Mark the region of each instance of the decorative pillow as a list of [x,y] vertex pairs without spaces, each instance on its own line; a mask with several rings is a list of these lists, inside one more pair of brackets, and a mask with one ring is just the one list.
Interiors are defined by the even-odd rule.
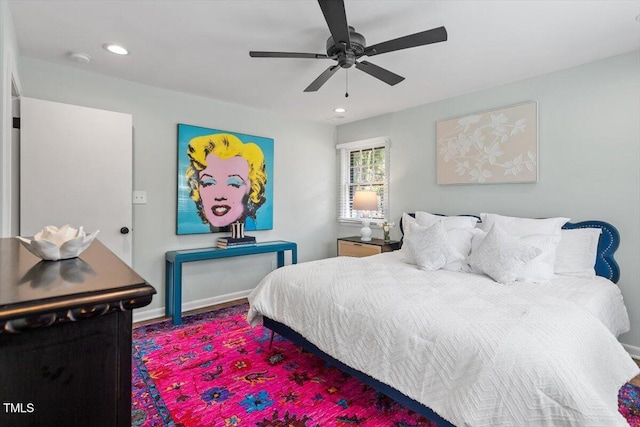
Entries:
[[476,233],[473,235],[471,244],[471,248],[470,253],[473,253],[477,251],[479,247],[482,243],[487,234],[487,232],[482,230],[478,228]]
[[411,254],[419,268],[428,271],[434,271],[442,268],[448,263],[455,260],[461,260],[463,257],[448,240],[443,224],[438,222],[430,227],[423,227],[415,223],[409,224],[410,231],[409,236],[405,238],[405,242]]
[[410,228],[410,224],[418,224],[417,219],[413,217],[406,213],[402,213],[402,218],[403,238],[405,238],[409,236],[411,232]]
[[[463,259],[457,259],[447,264],[442,268],[452,271],[464,271],[467,266],[464,259],[470,252],[471,239],[477,230],[475,226],[479,218],[468,216],[448,216],[436,215],[421,211],[416,211],[415,218],[404,212],[402,216],[403,234],[403,244],[400,251],[404,256],[405,263],[416,264],[416,261],[406,245],[406,240],[411,232],[410,224],[416,224],[428,228],[434,225],[441,221],[447,233],[447,237],[462,256]],[[468,231],[473,229],[473,233]],[[451,233],[452,230],[456,230]]]
[[560,235],[561,227],[571,219],[560,217],[539,219],[512,217],[489,213],[481,213],[481,228],[485,231],[489,231],[496,222],[507,233],[514,236],[524,236],[537,234],[550,235]]
[[600,228],[579,228],[571,229],[561,230],[561,238],[556,251],[556,260],[554,268],[554,272],[559,275],[565,275],[588,278],[593,278],[596,276],[595,271],[595,264],[597,256],[597,251],[600,235],[602,231]]
[[418,211],[416,214],[416,218],[419,225],[426,227],[430,227],[437,222],[442,222],[446,230],[457,228],[474,228],[479,218],[468,216],[448,216],[436,215],[426,212]]
[[526,264],[541,253],[540,249],[531,246],[517,238],[508,234],[498,225],[494,224],[474,252],[474,249],[468,259],[469,263],[474,271],[486,274],[497,282],[504,284],[510,284],[514,282],[522,272]]
[[446,233],[448,240],[462,257],[461,259],[456,259],[447,263],[443,268],[443,269],[451,271],[469,271],[468,266],[465,261],[465,260],[470,254],[473,237],[478,234],[487,234],[476,228],[454,228],[446,231]]
[[412,264],[416,263],[406,243],[407,239],[411,233],[411,224],[418,224],[416,218],[411,216],[406,213],[402,213],[402,218],[403,243],[400,250],[404,257],[405,262]]
[[546,283],[554,276],[554,266],[556,259],[556,251],[561,237],[557,235],[550,235],[536,234],[534,235],[519,237],[519,241],[540,250],[540,254],[530,261],[526,263],[522,271],[518,274],[517,281],[541,283]]
[[[557,246],[561,237],[554,235],[547,235],[538,234],[520,237],[511,235],[523,244],[537,248],[541,252],[538,256],[526,263],[516,280],[541,283],[545,283],[553,277]],[[486,232],[480,231],[472,237],[471,254],[477,251],[487,234]],[[461,270],[469,272],[478,272],[482,273],[482,271],[476,271],[472,266],[463,264]]]

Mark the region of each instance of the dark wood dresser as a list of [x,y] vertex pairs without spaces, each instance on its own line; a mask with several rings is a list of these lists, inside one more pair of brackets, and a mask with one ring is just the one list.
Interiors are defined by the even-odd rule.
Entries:
[[0,238],[0,426],[131,426],[131,377],[132,309],[145,306],[151,302],[155,289],[97,240],[77,258],[59,261],[42,261],[24,248],[14,238]]

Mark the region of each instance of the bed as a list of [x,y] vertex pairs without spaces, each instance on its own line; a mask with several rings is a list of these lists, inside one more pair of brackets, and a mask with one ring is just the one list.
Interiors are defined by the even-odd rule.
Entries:
[[[572,230],[598,230],[598,235],[590,241],[594,249],[592,275],[555,273],[548,281],[514,281],[508,284],[499,283],[485,272],[438,269],[432,270],[407,262],[406,246],[418,238],[409,236],[406,221],[416,216],[404,214],[405,244],[403,250],[362,258],[337,257],[289,266],[270,273],[250,295],[248,320],[253,326],[259,323],[309,350],[402,404],[442,426],[579,425],[607,426],[628,425],[617,409],[617,394],[620,387],[638,373],[638,368],[615,337],[629,330],[629,320],[620,291],[615,284],[620,274],[614,256],[619,239],[616,228],[602,221],[571,223],[559,218],[554,261],[562,265],[559,243]],[[477,248],[469,242],[469,262],[480,255],[502,226],[492,225],[490,230],[477,230],[477,224],[471,231],[473,235],[484,235]],[[505,220],[503,228],[515,230],[508,217],[482,215],[485,227],[497,218]],[[413,224],[411,234],[417,230],[425,236],[439,226],[421,227]],[[538,260],[545,252],[538,250],[528,256]]]

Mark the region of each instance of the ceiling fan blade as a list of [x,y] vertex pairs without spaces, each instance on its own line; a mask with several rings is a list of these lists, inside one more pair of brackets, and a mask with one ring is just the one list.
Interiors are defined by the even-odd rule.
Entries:
[[366,47],[364,54],[368,56],[415,47],[445,41],[447,40],[447,32],[444,26],[432,29],[391,40],[370,46]]
[[307,87],[303,92],[313,92],[318,90],[340,67],[339,65],[331,66],[327,69]]
[[363,61],[359,62],[356,62],[356,68],[392,86],[396,85],[405,79],[404,77],[398,75],[378,66],[367,61]]
[[325,54],[306,53],[288,52],[279,52],[257,51],[250,51],[249,53],[250,57],[275,58],[298,58],[321,59],[328,59],[329,57]]
[[350,41],[349,30],[347,22],[345,9],[343,0],[317,0],[321,8],[330,31],[335,45],[340,46],[341,43],[345,44],[346,48],[350,48]]

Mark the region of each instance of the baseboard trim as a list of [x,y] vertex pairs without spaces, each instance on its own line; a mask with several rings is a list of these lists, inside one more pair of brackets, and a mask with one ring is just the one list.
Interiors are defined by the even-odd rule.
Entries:
[[624,343],[622,344],[625,349],[630,355],[633,359],[640,360],[640,347],[629,345]]
[[[248,289],[250,290],[241,291],[198,300],[189,302],[183,304],[182,311],[183,313],[205,307],[242,299],[247,298],[253,289]],[[135,323],[165,317],[165,307],[139,311],[135,309],[133,312],[133,322]]]

